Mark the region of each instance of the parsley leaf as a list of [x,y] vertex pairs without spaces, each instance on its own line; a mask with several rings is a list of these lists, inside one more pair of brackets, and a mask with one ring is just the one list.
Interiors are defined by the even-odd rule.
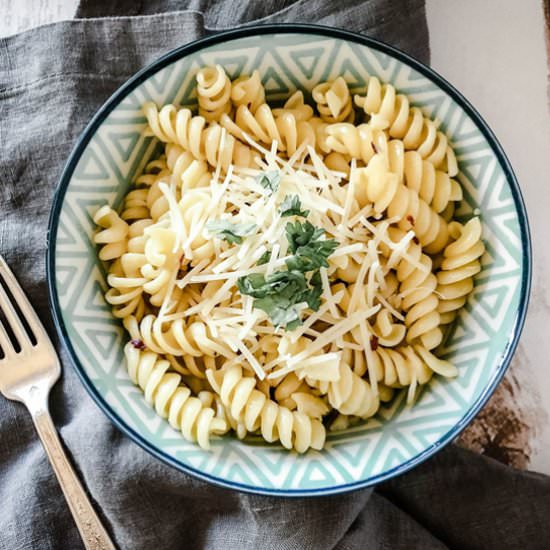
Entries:
[[305,272],[312,271],[324,267],[328,267],[327,259],[334,251],[338,245],[338,242],[332,239],[324,240],[318,240],[325,233],[323,229],[317,228],[307,221],[303,223],[297,222],[287,224],[285,230],[290,250],[295,255],[285,261],[289,270],[293,270]]
[[264,188],[268,190],[272,193],[278,190],[280,182],[281,177],[279,171],[275,170],[266,172],[259,174],[256,178],[256,182]]
[[296,216],[307,217],[309,213],[309,210],[301,210],[301,203],[298,195],[291,196],[286,196],[280,206],[280,212],[282,217]]
[[209,232],[218,234],[217,235],[221,238],[232,244],[236,243],[238,244],[242,243],[242,237],[250,235],[254,232],[257,227],[257,225],[253,223],[233,223],[228,220],[212,220],[206,224],[206,227]]
[[308,307],[316,312],[318,310],[321,304],[322,287],[314,287],[302,292],[301,294],[297,296],[296,301],[298,304],[303,302],[307,303]]
[[303,273],[291,271],[277,271],[265,278],[263,274],[255,273],[241,277],[237,281],[238,290],[243,294],[249,295],[255,298],[264,298],[267,296],[276,295],[282,300],[291,300],[298,293],[300,293],[307,289],[307,281]]
[[286,330],[292,330],[301,324],[301,321],[297,307],[293,304],[289,303],[283,303],[275,296],[269,296],[265,298],[255,300],[254,305],[255,307],[264,311],[268,314],[273,324],[277,327],[284,326]]
[[272,251],[268,250],[266,250],[260,257],[257,262],[257,265],[263,265],[269,262],[269,259],[270,261]]
[[304,246],[310,242],[316,240],[325,233],[323,229],[317,228],[307,221],[303,223],[296,221],[294,223],[290,222],[286,225],[285,230],[286,236],[289,243],[289,249],[294,254],[300,246]]
[[327,240],[323,241],[314,241],[297,248],[294,255],[285,262],[289,270],[293,270],[305,272],[312,271],[324,267],[328,267],[327,259],[334,251],[338,245],[338,242],[334,240]]
[[266,278],[261,274],[253,274],[238,278],[237,286],[241,294],[249,295],[255,298],[254,307],[263,310],[268,315],[275,326],[285,326],[287,330],[297,327],[296,322],[301,323],[296,305],[302,302],[308,301],[309,293],[307,280],[303,273],[287,271],[277,271]]

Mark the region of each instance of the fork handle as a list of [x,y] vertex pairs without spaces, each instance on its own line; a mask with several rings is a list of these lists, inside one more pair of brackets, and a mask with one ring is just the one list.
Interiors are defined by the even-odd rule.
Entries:
[[87,550],[117,550],[93,508],[81,484],[67,458],[50,415],[47,409],[42,408],[38,410],[30,410],[34,423],[47,455],[63,491],[76,524]]

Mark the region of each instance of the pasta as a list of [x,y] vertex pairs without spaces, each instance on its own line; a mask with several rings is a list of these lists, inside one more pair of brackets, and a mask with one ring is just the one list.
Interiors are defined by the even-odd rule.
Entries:
[[197,91],[199,107],[199,115],[203,117],[209,122],[220,119],[221,115],[229,112],[231,108],[231,83],[224,70],[219,64],[214,67],[205,67],[198,72],[196,77],[197,83]]
[[167,361],[159,358],[158,354],[147,351],[143,352],[135,348],[132,343],[128,343],[124,350],[130,377],[143,390],[146,401],[153,406],[158,415],[167,419],[172,427],[181,431],[184,438],[190,441],[197,441],[202,448],[209,448],[209,440],[212,433],[220,434],[227,431],[227,424],[223,418],[216,417],[215,411],[210,407],[205,405],[199,398],[191,396],[191,391],[181,381],[181,377],[178,373],[168,372],[171,364]]
[[389,84],[383,84],[375,77],[369,77],[367,88],[364,96],[355,96],[355,102],[370,118],[369,122],[373,128],[387,130],[390,137],[401,139],[406,150],[416,150],[422,158],[434,164],[435,167],[444,167],[451,177],[458,172],[455,156],[444,133],[438,130],[436,122],[423,115],[419,108],[410,106],[407,96],[403,94],[398,94],[393,86]]
[[109,206],[105,205],[97,211],[93,219],[94,222],[104,229],[94,235],[94,242],[97,244],[103,244],[99,253],[99,258],[104,261],[114,260],[121,257],[127,251],[128,243],[128,233],[129,229],[127,223],[113,210]]
[[279,440],[284,447],[288,449],[294,448],[299,452],[304,452],[309,448],[320,450],[324,446],[325,436],[325,429],[321,421],[298,411],[291,411],[269,399],[260,391],[255,389],[256,381],[254,377],[243,377],[243,369],[236,364],[226,369],[222,368],[216,372],[209,370],[207,376],[213,388],[220,396],[222,401],[232,418],[243,424],[247,432],[253,432],[259,430],[263,438],[269,442]]
[[483,262],[482,224],[479,218],[455,219],[455,207],[462,197],[455,154],[440,127],[393,87],[371,76],[363,93],[353,97],[343,77],[317,84],[312,90],[313,106],[296,90],[281,106],[268,103],[259,71],[231,80],[220,65],[197,71],[198,114],[185,107],[147,102],[142,107],[148,123],[144,135],[155,136],[165,147],[159,158],[149,162],[125,197],[120,212],[105,204],[93,216],[98,229],[93,237],[108,273],[105,299],[130,336],[123,353],[130,378],[143,392],[147,402],[187,439],[206,449],[221,435],[231,431],[241,439],[254,436],[299,453],[324,448],[327,430],[345,429],[375,416],[381,407],[403,389],[405,402],[412,406],[420,389],[436,375],[449,378],[459,375],[455,366],[438,355],[448,327],[468,300]]
[[228,116],[222,117],[221,124],[231,135],[244,141],[246,135],[259,142],[265,144],[277,143],[279,150],[291,157],[297,149],[306,145],[315,146],[316,136],[314,128],[307,120],[301,120],[308,116],[301,110],[302,105],[298,102],[297,106],[273,110],[265,103],[260,106],[253,112],[245,105],[238,106],[234,121]]
[[354,117],[351,95],[345,81],[341,76],[335,80],[318,84],[312,91],[313,98],[317,105],[317,108],[322,119],[327,122],[353,121]]
[[399,219],[398,225],[403,229],[414,227],[415,235],[423,246],[431,253],[439,253],[448,241],[448,230],[446,221],[439,215],[412,189],[399,182],[395,173],[388,171],[386,160],[383,155],[377,153],[372,157],[367,166],[356,171],[357,181],[355,185],[358,200],[360,205],[373,204],[374,213],[378,214],[387,211],[389,217]]
[[148,121],[151,134],[165,143],[173,143],[182,146],[184,150],[188,151],[198,160],[206,160],[211,167],[219,165],[226,170],[231,163],[240,166],[250,166],[252,162],[252,152],[250,148],[235,140],[232,136],[223,134],[220,126],[216,124],[206,125],[206,119],[200,116],[194,116],[189,109],[178,109],[172,105],[165,106],[159,111],[151,101],[144,104],[143,109]]
[[455,240],[446,246],[443,254],[444,258],[437,276],[438,285],[436,290],[442,295],[438,307],[442,324],[447,324],[453,321],[457,312],[465,303],[467,297],[473,289],[473,277],[482,270],[479,259],[484,252],[484,246],[481,237],[482,228],[478,218],[473,218],[463,226],[455,221],[451,227],[451,235]]
[[231,85],[231,100],[234,106],[238,107],[242,105],[247,106],[254,114],[259,106],[265,103],[265,91],[261,82],[261,78],[259,73],[256,69],[251,76],[242,76],[236,79]]

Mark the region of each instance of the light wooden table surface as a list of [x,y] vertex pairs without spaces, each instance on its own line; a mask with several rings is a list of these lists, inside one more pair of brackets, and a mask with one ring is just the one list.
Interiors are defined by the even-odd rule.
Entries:
[[[550,122],[547,97],[547,63],[542,3],[536,0],[463,0],[456,2],[437,0],[426,0],[433,67],[464,93],[489,123],[507,152],[521,184],[529,213],[535,256],[532,299],[526,325],[519,347],[505,381],[491,401],[462,438],[462,442],[468,446],[514,464],[550,473],[550,372],[548,366],[550,355],[550,286],[547,282],[550,271],[550,247],[547,243],[550,238],[550,186],[547,181],[550,173]],[[73,18],[77,4],[77,0],[0,0],[0,36],[6,36],[42,24]]]

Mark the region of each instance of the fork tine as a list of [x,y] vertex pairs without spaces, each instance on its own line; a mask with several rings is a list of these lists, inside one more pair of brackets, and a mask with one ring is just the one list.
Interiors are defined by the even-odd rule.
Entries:
[[28,345],[31,343],[30,339],[26,332],[24,327],[17,313],[2,286],[0,284],[0,309],[4,314],[15,336],[21,347]]
[[[45,330],[42,324],[19,284],[4,259],[0,255],[0,275],[9,289],[37,342],[44,338]],[[31,342],[16,312],[2,287],[0,285],[0,304],[14,331],[22,347],[26,343],[30,344]]]
[[0,324],[0,348],[3,351],[5,358],[10,358],[15,354],[15,350],[1,321]]

